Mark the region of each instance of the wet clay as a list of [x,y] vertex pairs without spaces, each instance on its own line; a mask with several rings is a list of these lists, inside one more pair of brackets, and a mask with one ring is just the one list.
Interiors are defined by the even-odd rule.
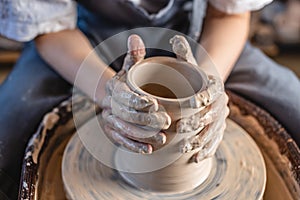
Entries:
[[[164,192],[168,194],[189,191],[198,186],[205,181],[211,171],[212,161],[208,158],[196,163],[192,161],[193,155],[198,152],[196,149],[185,153],[181,150],[187,138],[193,137],[199,133],[203,127],[183,133],[178,133],[176,129],[176,122],[184,117],[191,116],[199,112],[199,109],[193,109],[190,105],[190,99],[198,92],[207,88],[207,75],[198,67],[187,62],[168,57],[153,57],[143,60],[135,65],[128,71],[127,82],[131,89],[141,95],[150,96],[158,101],[159,105],[163,107],[162,109],[166,111],[171,118],[171,126],[165,132],[167,136],[167,143],[162,147],[149,154],[141,156],[129,156],[121,151],[116,152],[114,157],[116,168],[125,181],[144,190]],[[149,170],[140,171],[146,166]]]
[[[229,123],[226,130],[221,144],[213,158],[213,166],[210,175],[205,182],[193,191],[186,193],[174,195],[164,195],[160,193],[152,193],[135,188],[124,182],[117,172],[104,166],[91,155],[82,144],[76,133],[70,141],[63,135],[71,135],[73,132],[68,133],[64,130],[66,125],[58,124],[54,125],[62,130],[47,135],[40,154],[40,158],[37,166],[32,160],[30,155],[30,160],[26,159],[23,164],[23,167],[21,183],[20,197],[23,199],[35,200],[42,199],[64,199],[64,193],[62,193],[62,180],[53,178],[53,174],[57,178],[61,171],[58,160],[62,158],[62,151],[52,150],[64,140],[63,144],[68,143],[63,159],[68,163],[63,163],[62,170],[66,192],[70,199],[134,199],[162,199],[166,200],[183,199],[218,199],[223,200],[230,199],[243,199],[248,200],[259,199],[255,194],[263,194],[252,186],[260,187],[253,175],[262,176],[261,172],[262,166],[258,166],[251,170],[250,166],[256,163],[262,164],[260,160],[256,160],[262,155],[257,155],[258,151],[250,152],[248,146],[253,150],[253,141],[247,139],[243,141],[240,136],[243,136],[241,129],[232,128],[234,123]],[[291,139],[286,144],[282,143],[276,143],[276,138],[287,138],[281,134],[275,133],[270,137],[266,134],[266,130],[270,131],[274,130],[274,125],[267,129],[261,123],[270,123],[270,118],[257,118],[256,114],[266,117],[257,107],[249,106],[249,102],[241,101],[241,97],[236,97],[244,111],[240,112],[238,107],[231,107],[231,113],[237,116],[233,119],[239,124],[234,127],[239,127],[244,123],[248,124],[242,126],[247,131],[243,134],[250,134],[255,140],[263,154],[267,165],[267,173],[268,175],[266,189],[263,199],[267,200],[282,199],[299,199],[299,181],[296,176],[299,171],[296,158],[300,156],[291,149]],[[80,104],[76,112],[82,112],[83,108],[94,107],[93,103],[88,105]],[[43,133],[42,128],[34,138],[41,138]],[[70,119],[71,115],[59,112],[64,116]],[[228,157],[229,152],[238,152],[233,156]],[[50,143],[55,144],[53,148],[48,148]],[[285,145],[290,145],[288,149],[282,150]],[[29,173],[36,175],[31,179]],[[249,108],[249,111],[245,113],[245,108]],[[37,174],[45,179],[37,178]],[[66,168],[65,164],[69,164],[69,168]],[[293,155],[293,158],[288,157],[287,155]],[[82,113],[86,116],[91,116],[89,111],[89,115]],[[245,172],[258,172],[253,174]],[[48,160],[53,157],[53,162]],[[256,116],[254,121],[253,112]],[[69,128],[73,130],[74,125]],[[28,148],[27,153],[32,150]],[[245,175],[243,181],[240,179]],[[41,165],[41,161],[46,163]],[[49,175],[44,175],[46,171]],[[50,195],[47,191],[52,191]],[[60,111],[65,109],[59,108]],[[48,137],[52,135],[56,137]]]
[[[160,191],[152,191],[146,190],[139,186],[133,187],[124,180],[117,171],[107,167],[93,157],[82,144],[80,139],[76,133],[68,144],[63,154],[62,172],[63,180],[67,195],[69,199],[101,199],[105,200],[118,199],[122,200],[127,199],[135,200],[146,199],[183,200],[190,199],[209,199],[230,200],[234,199],[253,200],[261,200],[264,192],[266,177],[266,172],[263,158],[255,142],[249,137],[245,131],[232,121],[228,120],[224,137],[216,153],[211,159],[211,171],[205,182],[193,190],[193,185],[189,185],[189,192],[168,193]],[[157,177],[156,182],[152,182],[153,186],[158,188],[161,183],[161,179],[166,180],[167,174],[163,174],[163,169],[160,174],[161,178]],[[191,178],[198,178],[197,176],[192,177],[193,172],[191,171],[185,175]],[[176,174],[170,174],[169,180],[174,175],[176,179]],[[90,121],[82,127],[89,126]],[[85,134],[91,134],[89,131]],[[181,172],[178,168],[177,172]]]

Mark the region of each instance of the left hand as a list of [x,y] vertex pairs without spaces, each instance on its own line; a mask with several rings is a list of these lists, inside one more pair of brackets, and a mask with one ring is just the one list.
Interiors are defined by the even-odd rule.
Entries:
[[104,121],[104,129],[106,134],[116,143],[132,151],[142,153],[152,153],[154,145],[156,147],[163,145],[166,141],[166,135],[162,130],[166,129],[171,125],[171,120],[168,114],[164,111],[159,109],[159,106],[156,99],[145,95],[140,95],[130,89],[126,82],[126,75],[131,66],[144,59],[145,53],[145,47],[141,38],[136,35],[131,35],[128,39],[128,51],[124,61],[122,69],[111,79],[106,83],[106,95],[100,104],[103,109],[102,113],[102,117]]

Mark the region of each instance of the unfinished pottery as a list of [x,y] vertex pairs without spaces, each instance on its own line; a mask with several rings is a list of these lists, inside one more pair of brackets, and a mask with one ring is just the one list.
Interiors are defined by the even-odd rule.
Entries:
[[[212,158],[207,158],[195,164],[191,159],[198,150],[193,150],[182,154],[181,147],[186,139],[198,134],[201,129],[196,130],[181,134],[176,132],[176,121],[184,117],[189,117],[200,110],[192,108],[189,104],[195,93],[205,90],[207,87],[208,78],[204,72],[196,66],[184,61],[169,57],[153,57],[144,60],[136,64],[128,71],[127,82],[131,89],[140,94],[150,95],[157,100],[159,105],[162,105],[171,118],[171,127],[164,132],[167,134],[167,143],[162,147],[157,149],[151,154],[143,155],[138,157],[125,155],[121,151],[117,151],[115,155],[115,166],[124,180],[134,186],[148,191],[152,191],[168,193],[181,193],[192,190],[197,187],[206,180],[211,171],[212,165]],[[144,172],[140,171],[146,167],[150,170]],[[122,171],[126,168],[126,172]]]

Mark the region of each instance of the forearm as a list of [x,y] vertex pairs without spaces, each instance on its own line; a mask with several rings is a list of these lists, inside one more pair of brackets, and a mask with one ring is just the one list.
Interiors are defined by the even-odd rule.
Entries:
[[[105,93],[105,83],[116,73],[104,63],[100,59],[93,50],[93,49],[86,37],[77,29],[73,30],[67,30],[55,33],[47,34],[37,37],[35,40],[38,51],[44,60],[56,71],[72,84],[76,83],[76,86],[93,99],[101,100]],[[79,71],[81,75],[77,75]],[[98,91],[94,91],[96,87]],[[102,78],[98,83],[100,77]],[[82,64],[84,60],[84,66]]]
[[239,56],[244,46],[248,36],[250,16],[250,12],[240,14],[232,15],[226,14],[222,12],[217,10],[209,5],[206,18],[204,24],[203,32],[200,39],[200,44],[205,48],[217,69],[218,72],[224,81],[226,80],[233,67]]

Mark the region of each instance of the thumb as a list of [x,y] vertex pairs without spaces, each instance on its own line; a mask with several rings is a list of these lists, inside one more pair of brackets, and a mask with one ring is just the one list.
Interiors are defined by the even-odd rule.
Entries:
[[190,46],[188,42],[185,37],[179,35],[175,35],[174,37],[170,39],[170,42],[172,46],[173,52],[176,54],[177,58],[188,62],[197,66],[197,63],[194,57]]
[[143,41],[138,35],[134,34],[132,35],[130,35],[127,42],[128,51],[123,63],[122,70],[126,71],[127,72],[130,68],[131,66],[140,61],[144,59],[146,53],[145,48],[144,42]]

